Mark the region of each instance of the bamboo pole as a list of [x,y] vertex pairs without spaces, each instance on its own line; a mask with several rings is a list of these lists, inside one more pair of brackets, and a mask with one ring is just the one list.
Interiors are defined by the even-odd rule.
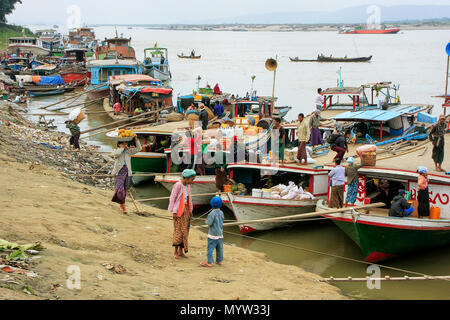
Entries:
[[[227,223],[223,225],[224,227],[244,225],[244,224],[265,223],[270,223],[280,221],[287,221],[295,219],[304,219],[316,217],[320,217],[327,214],[331,214],[344,212],[352,210],[357,210],[375,208],[382,207],[386,205],[383,203],[376,203],[367,205],[351,207],[317,212],[313,213],[308,213],[288,216],[273,218],[239,222]],[[202,225],[195,228],[205,228],[210,226]]]
[[[69,113],[64,113],[60,112],[62,113],[44,113],[38,114],[40,113],[24,114],[27,116],[67,116],[68,114]],[[112,113],[115,111],[96,111],[94,112],[85,112],[85,115],[91,115],[107,113]],[[52,110],[50,111],[54,111],[56,110]]]
[[[117,127],[114,129],[112,128],[104,130],[101,131],[84,137],[80,137],[80,139],[85,139],[101,134],[107,133],[116,129],[124,128],[125,127],[129,127],[133,125],[137,124],[143,121],[141,118],[140,120],[130,123],[125,124],[119,127]],[[149,120],[155,120],[155,117],[151,117],[153,118],[146,119]]]
[[74,95],[66,99],[61,100],[55,103],[51,104],[47,106],[42,107],[39,109],[46,109],[52,106],[58,105],[59,104],[65,102],[82,95],[95,90],[105,85],[106,84],[101,84],[103,85],[96,86],[89,90],[85,90],[81,93],[77,95]]
[[[135,201],[140,202],[146,202],[162,200],[168,200],[171,198],[169,197],[159,197],[159,198],[141,199]],[[217,196],[226,193],[206,193],[204,194],[194,194],[190,195],[193,197],[208,196]],[[159,175],[161,174],[157,174],[155,175]],[[175,175],[174,173],[173,175]]]
[[450,276],[433,276],[411,277],[407,276],[399,277],[393,277],[387,276],[380,278],[367,277],[363,278],[354,278],[350,276],[346,278],[338,278],[332,277],[326,278],[320,281],[342,282],[353,281],[357,282],[378,281],[395,281],[424,280],[449,280]]
[[89,100],[91,101],[81,103],[74,105],[63,107],[55,109],[49,110],[52,111],[58,111],[72,108],[83,105],[86,107],[86,106],[94,104],[99,101],[103,99],[104,98],[98,98],[100,99]]
[[[84,177],[103,178],[111,178],[116,177],[116,175],[96,174],[77,174],[79,173],[72,174],[64,173],[62,174],[67,176],[74,177]],[[159,175],[161,175],[161,173],[154,173],[150,174],[135,174],[130,177],[153,177]],[[139,200],[139,202],[148,201],[153,200],[151,199],[149,200]],[[170,175],[179,175],[180,173],[177,174],[173,173]],[[210,194],[205,194],[208,195]],[[169,196],[168,199],[170,198]]]
[[116,125],[130,121],[135,119],[142,118],[145,116],[150,115],[156,112],[157,111],[151,111],[153,112],[149,112],[145,113],[135,116],[125,119],[112,122],[98,127],[92,128],[88,130],[81,132],[81,134],[84,134],[99,130],[113,125]]

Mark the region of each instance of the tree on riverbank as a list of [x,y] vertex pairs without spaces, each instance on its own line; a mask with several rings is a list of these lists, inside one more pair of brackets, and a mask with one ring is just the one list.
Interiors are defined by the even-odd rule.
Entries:
[[6,24],[6,15],[12,13],[15,8],[15,4],[18,3],[22,3],[21,0],[0,0],[0,24]]

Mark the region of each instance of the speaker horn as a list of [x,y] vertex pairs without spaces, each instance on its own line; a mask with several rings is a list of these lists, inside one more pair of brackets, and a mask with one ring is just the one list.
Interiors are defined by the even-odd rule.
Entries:
[[278,65],[277,61],[274,59],[271,58],[266,61],[265,66],[268,71],[275,71],[277,69]]

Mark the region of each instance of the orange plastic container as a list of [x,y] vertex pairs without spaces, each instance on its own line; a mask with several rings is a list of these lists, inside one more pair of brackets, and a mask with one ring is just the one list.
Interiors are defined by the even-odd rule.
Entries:
[[229,193],[233,192],[232,191],[232,185],[224,185],[224,192]]
[[440,219],[440,215],[441,209],[438,207],[431,207],[430,210],[430,216],[429,218],[434,220],[438,220]]

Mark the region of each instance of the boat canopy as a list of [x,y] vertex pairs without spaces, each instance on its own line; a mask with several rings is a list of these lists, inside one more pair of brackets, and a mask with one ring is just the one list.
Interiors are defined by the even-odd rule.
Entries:
[[126,95],[128,95],[136,93],[155,93],[159,94],[170,95],[171,94],[173,90],[169,88],[152,87],[148,86],[142,86],[140,87],[129,87],[119,88],[120,91]]
[[156,79],[147,75],[135,74],[128,74],[126,75],[121,75],[111,76],[109,79],[110,84],[114,85],[119,84],[123,82],[126,82],[128,86],[128,84],[136,84],[139,82],[149,82],[154,85],[158,85],[162,83],[162,81],[158,79]]
[[380,122],[385,122],[394,119],[403,115],[402,113],[390,110],[368,110],[364,111],[357,111],[355,112],[349,111],[333,117],[331,119],[338,121],[357,121]]

